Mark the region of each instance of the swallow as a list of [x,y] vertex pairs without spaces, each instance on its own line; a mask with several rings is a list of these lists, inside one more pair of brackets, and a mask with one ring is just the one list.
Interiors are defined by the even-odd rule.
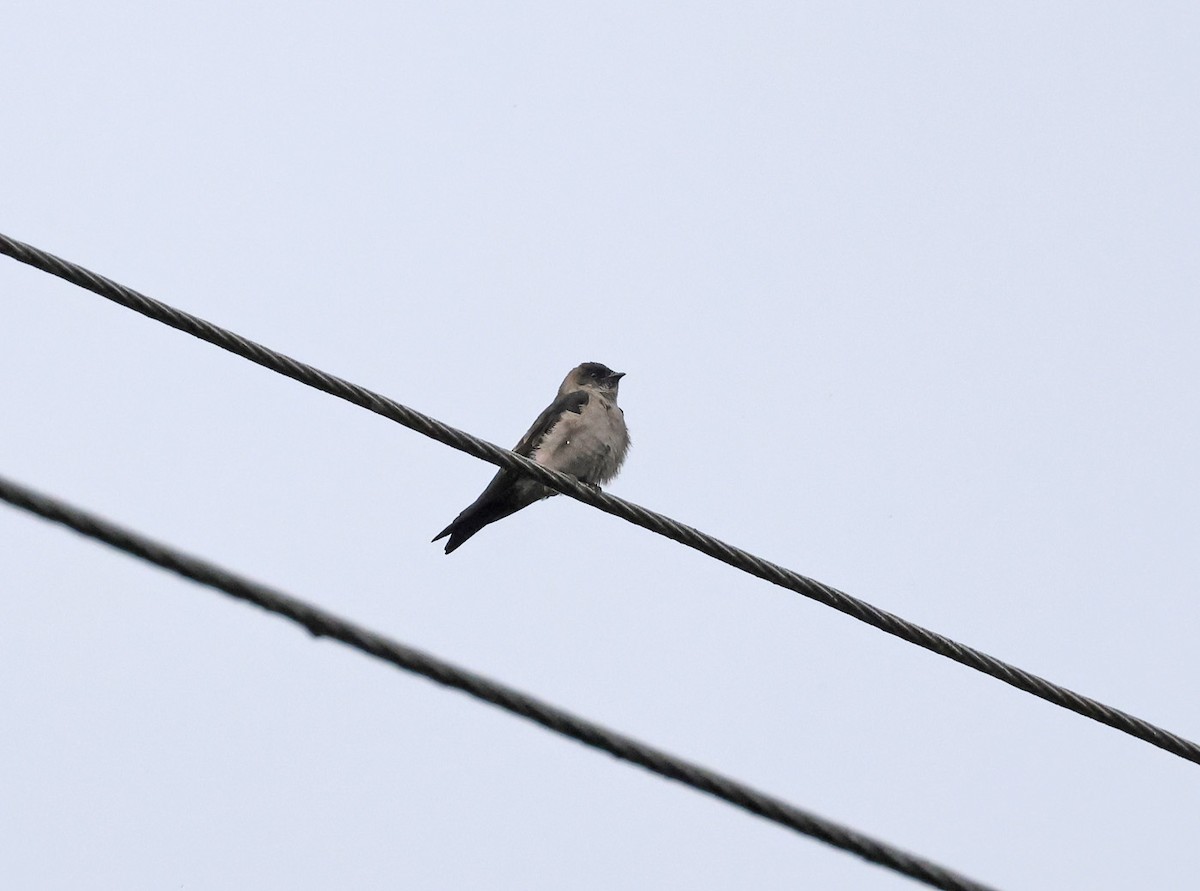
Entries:
[[[575,476],[582,482],[596,487],[616,477],[631,444],[622,409],[617,406],[618,384],[624,373],[613,371],[601,363],[587,362],[573,369],[562,382],[555,399],[538,417],[513,450],[545,467]],[[483,528],[557,492],[520,473],[501,468],[477,499],[460,513],[433,541],[449,536],[444,551],[448,555]]]

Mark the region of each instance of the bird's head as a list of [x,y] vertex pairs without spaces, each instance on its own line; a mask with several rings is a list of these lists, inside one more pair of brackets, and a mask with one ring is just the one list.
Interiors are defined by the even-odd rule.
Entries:
[[625,374],[621,372],[615,372],[601,363],[587,362],[576,367],[568,374],[559,390],[560,395],[581,389],[592,390],[612,398],[616,397],[619,381]]

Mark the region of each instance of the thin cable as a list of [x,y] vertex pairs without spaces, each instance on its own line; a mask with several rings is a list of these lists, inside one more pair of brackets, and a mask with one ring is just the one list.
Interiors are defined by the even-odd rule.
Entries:
[[372,411],[446,445],[496,465],[525,474],[562,493],[687,546],[745,572],[812,599],[895,636],[998,679],[1018,689],[1140,739],[1200,765],[1200,745],[1142,719],[1075,692],[945,636],[908,621],[839,590],[768,561],[658,513],[580,483],[576,478],[548,469],[528,459],[445,424],[386,397],[277,352],[209,322],[158,301],[82,267],[0,233],[0,253],[54,275],[155,320],[185,332],[278,373]]
[[0,476],[0,499],[175,573],[297,622],[315,636],[327,636],[407,671],[413,672],[519,715],[563,735],[733,804],[737,807],[935,887],[955,891],[988,891],[988,887],[930,862],[798,808],[731,779],[569,713],[519,691],[392,640],[310,604],[158,542]]

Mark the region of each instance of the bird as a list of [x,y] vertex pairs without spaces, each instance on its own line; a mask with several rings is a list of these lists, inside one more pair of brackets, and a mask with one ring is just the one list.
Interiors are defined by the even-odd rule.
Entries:
[[[537,418],[512,451],[548,468],[573,475],[583,483],[597,487],[616,477],[630,447],[630,440],[622,409],[617,406],[618,385],[625,372],[615,372],[601,363],[586,362],[569,371],[559,388],[555,399]],[[483,528],[557,492],[521,473],[502,468],[477,499],[460,513],[433,541],[448,537],[444,553],[450,554]]]

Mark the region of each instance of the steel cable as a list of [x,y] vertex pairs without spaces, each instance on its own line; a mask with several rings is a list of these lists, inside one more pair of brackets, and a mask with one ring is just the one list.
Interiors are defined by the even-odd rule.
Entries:
[[1018,689],[1140,739],[1200,765],[1200,745],[1145,720],[1068,689],[945,636],[908,621],[839,590],[754,555],[668,517],[586,485],[571,477],[548,469],[510,451],[452,427],[386,397],[315,368],[18,240],[0,234],[0,253],[61,278],[119,304],[305,384],[365,408],[442,443],[496,465],[527,474],[555,490],[687,546],[745,572],[812,599],[895,636],[998,679]]
[[313,605],[161,543],[0,476],[0,499],[182,576],[292,620],[316,636],[330,637],[400,668],[461,691],[573,739],[725,801],[737,807],[932,886],[953,891],[989,891],[986,886],[930,862],[756,790],[744,784],[572,714],[522,692],[395,641]]

